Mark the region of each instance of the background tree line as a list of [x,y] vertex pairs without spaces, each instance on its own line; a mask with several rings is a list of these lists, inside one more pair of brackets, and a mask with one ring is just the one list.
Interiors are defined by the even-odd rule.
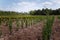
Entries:
[[60,15],[60,8],[55,10],[49,9],[48,8],[44,9],[40,10],[41,9],[30,11],[31,16],[32,15]]
[[1,11],[0,9],[0,16],[5,15],[5,16],[8,15],[60,15],[60,8],[58,9],[53,10],[51,9],[46,8],[46,9],[39,10],[41,9],[36,10],[32,10],[28,12],[20,12],[8,11]]
[[1,11],[0,9],[0,16],[5,16],[9,15],[7,16],[11,15],[9,16],[20,15],[26,15],[27,13],[26,12],[22,13],[24,12],[20,12],[10,11]]

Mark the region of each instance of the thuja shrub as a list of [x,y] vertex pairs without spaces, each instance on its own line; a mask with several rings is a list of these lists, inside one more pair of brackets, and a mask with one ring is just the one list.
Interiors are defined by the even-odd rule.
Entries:
[[0,19],[0,26],[1,24],[1,17]]
[[12,20],[13,19],[9,18],[9,25],[10,35],[12,32]]
[[27,23],[27,17],[25,21],[26,29],[28,24]]
[[49,17],[51,16],[47,16],[47,20],[46,24],[43,29],[43,34],[42,39],[45,40],[50,40],[51,33],[52,31],[52,27],[54,20],[54,16]]
[[24,22],[23,24],[24,20],[22,18],[21,20],[21,28],[23,28],[23,26]]
[[[0,29],[0,38],[2,34],[1,28]],[[0,27],[1,25],[1,17],[0,19]]]
[[27,28],[27,24],[28,26],[27,21],[27,17],[24,17],[23,19],[23,23],[25,24],[23,24],[25,28]]
[[59,14],[58,19],[60,19],[60,15]]
[[19,19],[16,19],[17,30],[16,28],[17,32],[19,29]]

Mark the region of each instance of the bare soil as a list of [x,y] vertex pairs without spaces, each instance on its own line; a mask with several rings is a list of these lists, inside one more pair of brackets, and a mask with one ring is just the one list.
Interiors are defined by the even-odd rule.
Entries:
[[[44,22],[42,21],[30,27],[22,29],[17,30],[19,31],[13,32],[12,33],[10,36],[9,33],[5,32],[6,30],[7,29],[2,27],[4,35],[3,35],[1,39],[0,37],[0,40],[42,40],[42,31],[44,24]],[[3,26],[4,26],[4,25],[3,24]],[[4,32],[4,30],[5,30],[5,31]],[[8,31],[9,31],[9,30],[8,29]]]
[[57,16],[56,15],[55,20],[52,28],[51,39],[49,40],[60,40],[60,18],[59,20]]

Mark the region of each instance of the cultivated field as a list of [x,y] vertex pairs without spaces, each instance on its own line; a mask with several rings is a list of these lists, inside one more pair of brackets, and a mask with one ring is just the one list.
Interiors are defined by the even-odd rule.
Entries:
[[17,15],[13,16],[0,16],[0,40],[60,40],[60,34],[59,36],[60,32],[60,30],[59,32],[60,28],[59,30],[60,24],[60,16],[39,16],[27,15],[23,16],[23,15],[18,16]]

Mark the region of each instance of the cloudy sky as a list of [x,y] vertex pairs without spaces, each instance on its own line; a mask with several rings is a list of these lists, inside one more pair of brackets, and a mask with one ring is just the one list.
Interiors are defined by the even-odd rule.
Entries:
[[28,11],[37,9],[48,8],[55,9],[60,8],[60,0],[0,0],[0,10],[11,11],[23,12],[27,12]]

